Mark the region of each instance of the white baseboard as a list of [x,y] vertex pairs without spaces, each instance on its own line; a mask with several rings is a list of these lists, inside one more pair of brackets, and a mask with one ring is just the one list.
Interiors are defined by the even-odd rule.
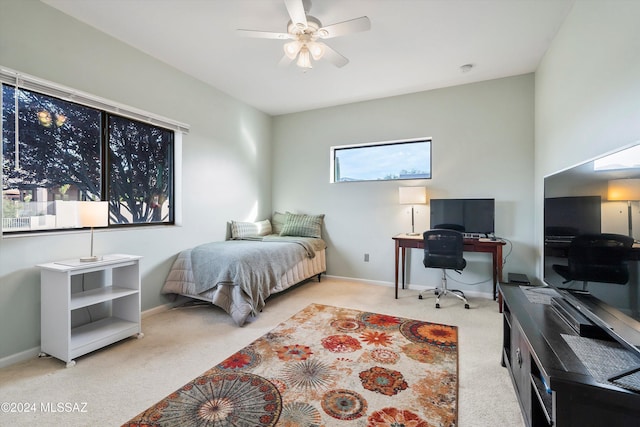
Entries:
[[0,359],[0,368],[2,368],[37,357],[40,353],[40,347],[36,347],[29,349]]
[[170,310],[175,305],[172,303],[167,303],[162,305],[146,310],[141,313],[141,318],[143,319],[153,315],[161,313]]
[[[339,276],[329,275],[324,276],[326,277],[341,280],[357,282],[389,287],[394,288],[395,286],[394,282],[379,281]],[[489,299],[492,299],[492,296],[490,292],[482,292],[471,290],[464,289],[465,295]],[[405,284],[405,289],[421,291],[435,289],[434,287],[417,284]],[[402,289],[399,289],[399,292],[402,292]]]
[[390,282],[382,281],[378,281],[356,278],[349,277],[330,275],[325,275],[324,277],[330,278],[334,278],[340,280],[357,282],[371,284],[375,285],[382,286],[394,287],[394,283]]
[[[40,347],[35,347],[0,359],[0,368],[6,367],[13,364],[25,361],[29,359],[38,357],[40,351]],[[378,286],[385,286],[391,288],[395,287],[393,282],[379,281],[346,277],[330,275],[324,275],[328,278],[334,278],[340,280],[371,284]],[[164,304],[141,312],[141,319],[170,310],[177,304],[175,302]],[[490,293],[483,292],[479,292],[464,290],[466,295],[491,299],[492,297]],[[418,285],[408,284],[406,289],[416,290],[420,291],[433,289],[435,288],[422,285]]]
[[[37,357],[40,353],[40,347],[35,347],[30,349],[17,353],[11,355],[0,359],[0,368],[2,368]],[[173,306],[173,304],[169,303],[147,310],[143,311],[141,314],[141,318],[145,318],[162,312],[170,310]]]

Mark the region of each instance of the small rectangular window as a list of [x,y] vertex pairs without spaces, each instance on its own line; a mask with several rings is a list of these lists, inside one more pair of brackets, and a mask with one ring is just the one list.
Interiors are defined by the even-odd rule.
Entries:
[[388,180],[431,179],[431,138],[419,138],[408,140],[348,145],[331,147],[331,182],[373,181]]

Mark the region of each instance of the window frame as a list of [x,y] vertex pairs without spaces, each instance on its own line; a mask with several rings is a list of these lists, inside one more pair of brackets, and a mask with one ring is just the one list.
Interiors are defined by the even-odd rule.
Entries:
[[[6,84],[12,86],[17,90],[26,90],[72,103],[99,110],[102,114],[103,125],[102,130],[103,135],[100,142],[101,156],[101,200],[109,202],[110,174],[109,161],[107,157],[109,146],[108,117],[112,116],[124,118],[140,124],[161,128],[172,132],[170,147],[171,168],[173,173],[168,191],[171,195],[171,212],[167,222],[151,222],[119,223],[109,224],[108,228],[118,228],[181,225],[182,219],[181,207],[182,198],[178,191],[181,187],[182,161],[182,135],[188,134],[190,127],[186,124],[83,92],[63,86],[0,66],[0,85]],[[54,228],[14,231],[7,232],[0,229],[0,235],[4,237],[25,236],[40,234],[67,232],[76,232],[83,227],[72,228]],[[3,135],[3,120],[0,120],[0,135]],[[0,114],[3,114],[1,101],[0,103]],[[0,150],[0,161],[4,151]]]
[[[141,222],[119,223],[110,223],[108,228],[119,228],[143,226],[145,227],[154,226],[164,226],[175,225],[176,213],[176,206],[175,202],[176,192],[176,179],[177,169],[175,161],[176,157],[176,145],[177,133],[169,129],[163,128],[172,132],[171,137],[169,154],[171,166],[173,173],[170,177],[171,181],[169,185],[168,192],[171,196],[169,214],[169,220],[166,222]],[[143,125],[155,126],[161,128],[162,127],[151,124],[139,122],[130,118],[108,113],[104,113],[104,129],[105,135],[103,138],[103,150],[105,150],[103,158],[103,170],[105,171],[103,175],[102,188],[103,200],[107,199],[110,203],[111,197],[112,180],[110,179],[112,162],[110,146],[111,130],[110,126],[112,117],[119,118],[124,118]]]
[[[330,146],[330,183],[366,182],[376,182],[399,181],[422,179],[432,179],[432,137],[420,137],[416,138],[376,142],[351,144],[335,146]],[[337,164],[336,159],[336,154],[342,150],[357,149],[361,148],[400,145],[418,143],[424,143],[428,142],[428,176],[412,176],[402,177],[400,176],[392,178],[360,179],[340,180],[336,180],[337,173],[336,168]]]

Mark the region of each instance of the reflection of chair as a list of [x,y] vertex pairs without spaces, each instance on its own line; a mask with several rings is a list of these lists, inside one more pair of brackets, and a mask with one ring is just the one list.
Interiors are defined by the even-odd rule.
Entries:
[[552,269],[565,279],[564,283],[575,281],[583,281],[583,290],[585,290],[588,282],[598,282],[620,284],[626,284],[629,279],[629,273],[627,263],[630,251],[634,242],[633,238],[623,235],[606,233],[602,234],[585,234],[577,236],[571,241],[568,251],[568,265],[553,264]]
[[[459,273],[466,267],[466,261],[463,257],[463,245],[464,241],[463,234],[459,231],[443,229],[434,229],[423,232],[424,244],[424,258],[423,263],[426,268],[438,268],[442,269],[442,290],[436,290],[437,295],[435,307],[440,308],[439,299],[449,294],[461,299],[464,303],[467,310],[469,305],[462,291],[458,290],[451,290],[447,288],[446,270],[449,269]],[[422,292],[418,297],[422,300]]]

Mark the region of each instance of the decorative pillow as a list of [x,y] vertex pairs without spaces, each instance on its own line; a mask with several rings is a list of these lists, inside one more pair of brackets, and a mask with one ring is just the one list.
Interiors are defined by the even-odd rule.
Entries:
[[286,221],[280,233],[281,236],[291,236],[308,237],[321,238],[321,230],[324,214],[316,215],[294,214],[286,212]]
[[284,225],[286,221],[286,214],[284,213],[279,212],[275,211],[272,217],[272,232],[275,234],[280,234]]
[[241,239],[249,237],[264,236],[272,233],[272,227],[270,222],[267,218],[266,220],[255,222],[247,222],[231,221],[231,239]]

